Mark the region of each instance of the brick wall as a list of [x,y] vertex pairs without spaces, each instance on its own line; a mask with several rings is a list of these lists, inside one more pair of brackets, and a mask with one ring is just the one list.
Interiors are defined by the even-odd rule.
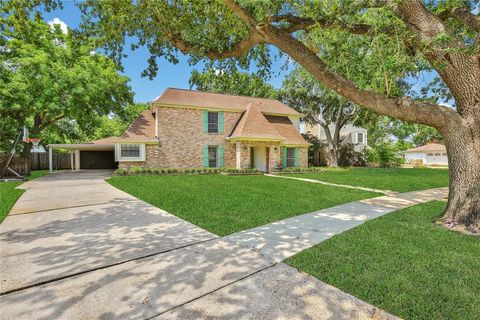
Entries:
[[203,167],[203,148],[205,144],[214,145],[222,145],[224,150],[224,167],[236,167],[236,146],[225,139],[232,131],[241,114],[233,112],[224,112],[224,129],[223,133],[213,134],[203,133],[203,110],[182,108],[158,108],[157,116],[158,118],[158,134],[160,142],[158,145],[146,145],[146,162],[120,162],[119,167],[138,166],[153,168],[194,168]]
[[[224,166],[236,168],[236,143],[227,142],[226,138],[233,130],[242,113],[230,112],[224,112],[224,132],[216,134],[203,133],[203,110],[182,108],[157,108],[159,144],[146,144],[146,162],[119,162],[119,168],[127,168],[133,166],[149,168],[196,168],[203,167],[203,148],[205,144],[214,145],[222,145],[224,149]],[[274,170],[281,161],[282,154],[280,146],[276,144],[259,142],[251,143],[242,142],[240,148],[242,168],[250,168],[250,146],[264,146],[269,147],[269,170]],[[301,167],[306,167],[308,163],[307,148],[300,147],[299,152],[299,159]]]

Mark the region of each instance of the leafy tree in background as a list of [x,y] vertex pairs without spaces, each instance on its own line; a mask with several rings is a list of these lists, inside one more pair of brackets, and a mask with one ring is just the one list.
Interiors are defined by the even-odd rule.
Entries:
[[338,167],[339,163],[340,147],[342,140],[340,132],[347,124],[357,125],[361,125],[370,120],[367,118],[372,118],[372,114],[344,98],[333,92],[324,88],[319,82],[301,67],[297,65],[293,71],[288,75],[283,83],[282,89],[280,95],[282,101],[296,110],[305,115],[304,120],[307,124],[315,126],[317,124],[321,126],[325,134],[328,151],[326,158],[328,167]]
[[198,90],[210,92],[225,93],[231,94],[267,98],[275,98],[276,94],[276,90],[271,85],[267,83],[260,77],[254,74],[252,74],[235,70],[231,71],[224,69],[217,69],[213,67],[209,67],[201,72],[194,70],[191,75],[189,82],[191,87],[195,86]]
[[[175,63],[178,50],[191,56],[192,64],[203,59],[220,60],[225,64],[247,67],[252,63],[262,72],[270,72],[273,46],[296,61],[326,87],[349,100],[374,112],[401,120],[433,127],[442,134],[449,154],[450,191],[444,219],[447,224],[459,224],[473,231],[480,231],[480,105],[480,69],[479,48],[480,18],[472,12],[479,2],[453,0],[435,1],[407,0],[348,0],[292,2],[288,1],[269,1],[219,0],[206,3],[199,1],[158,1],[110,2],[87,0],[80,5],[85,13],[83,28],[86,33],[95,35],[118,61],[124,56],[123,50],[127,37],[139,39],[135,45],[148,47],[151,55],[147,74],[154,75],[158,68],[155,60],[161,57]],[[438,99],[416,98],[395,92],[394,83],[399,80],[424,71],[434,71],[453,98],[453,108],[434,103]],[[353,49],[357,52],[349,65],[334,65],[333,59],[347,57]],[[42,3],[51,6],[58,1],[47,0]],[[36,0],[28,3],[41,3]]]
[[[110,58],[94,52],[95,46],[92,40],[78,35],[74,31],[63,32],[58,25],[50,26],[39,17],[22,19],[14,15],[1,15],[0,58],[0,114],[3,146],[4,150],[17,132],[16,128],[26,126],[29,130],[31,136],[46,138],[46,142],[59,142],[57,138],[63,135],[75,139],[84,137],[85,132],[94,130],[102,118],[112,113],[121,115],[125,106],[132,101],[132,92],[127,83],[129,79],[120,75],[118,66]],[[27,143],[23,151],[25,156],[29,153],[31,145]]]

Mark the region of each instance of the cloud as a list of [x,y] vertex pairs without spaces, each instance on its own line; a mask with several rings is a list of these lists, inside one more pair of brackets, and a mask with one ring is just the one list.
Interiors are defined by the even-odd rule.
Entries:
[[53,20],[48,22],[49,25],[53,27],[55,25],[59,25],[63,33],[66,34],[68,33],[68,25],[64,22],[58,18],[54,18]]

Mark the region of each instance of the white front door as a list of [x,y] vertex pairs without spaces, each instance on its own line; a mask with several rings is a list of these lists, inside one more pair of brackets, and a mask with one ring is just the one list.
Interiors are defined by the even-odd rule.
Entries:
[[255,147],[254,146],[253,167],[259,170],[260,171],[266,171],[266,147]]

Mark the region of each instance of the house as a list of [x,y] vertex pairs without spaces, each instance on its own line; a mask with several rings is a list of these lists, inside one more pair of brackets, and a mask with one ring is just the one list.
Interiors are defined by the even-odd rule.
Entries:
[[404,152],[406,162],[410,164],[437,165],[448,165],[448,160],[446,148],[444,144],[436,143],[428,143],[426,145],[414,148],[409,149]]
[[[349,143],[353,144],[354,149],[356,152],[360,152],[364,150],[367,145],[367,129],[347,124],[341,128],[340,133],[340,139],[341,143]],[[320,124],[314,125],[305,124],[305,131],[307,134],[311,134],[316,137],[321,141],[326,143],[327,140],[325,131]],[[335,130],[335,124],[328,126],[332,136],[333,137]]]
[[50,145],[50,149],[55,148],[72,150],[72,168],[81,169],[127,168],[134,166],[149,168],[187,168],[210,167],[254,168],[267,172],[288,167],[306,167],[309,143],[304,140],[299,131],[301,114],[276,100],[205,92],[172,88],[168,88],[162,95],[151,102],[151,107],[140,114],[121,137],[111,137],[81,144],[60,144]]

